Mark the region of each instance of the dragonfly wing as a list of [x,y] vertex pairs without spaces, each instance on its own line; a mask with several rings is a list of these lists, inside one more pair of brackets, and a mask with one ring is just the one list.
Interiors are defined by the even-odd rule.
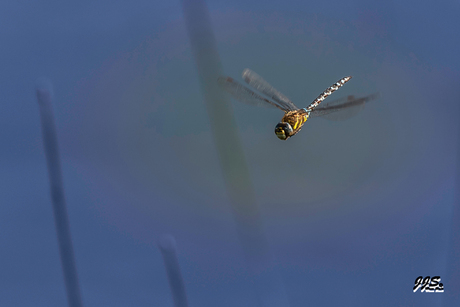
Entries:
[[375,93],[358,99],[353,96],[350,96],[340,99],[332,101],[324,105],[325,106],[318,107],[311,111],[310,116],[313,117],[321,117],[329,120],[336,121],[340,121],[345,120],[354,116],[359,113],[360,110],[364,108],[365,104],[369,101],[379,98],[379,93]]
[[255,93],[251,90],[243,85],[239,83],[230,77],[219,77],[217,81],[220,86],[237,100],[247,104],[253,105],[257,105],[269,107],[275,107],[284,111],[289,111],[285,107],[278,104]]
[[328,88],[315,99],[310,105],[307,109],[307,110],[311,111],[317,107],[323,100],[341,87],[353,77],[349,76],[341,79]]
[[286,109],[291,111],[299,109],[292,101],[280,92],[273,87],[259,75],[249,69],[245,69],[242,74],[243,79],[250,85],[257,90],[271,98]]

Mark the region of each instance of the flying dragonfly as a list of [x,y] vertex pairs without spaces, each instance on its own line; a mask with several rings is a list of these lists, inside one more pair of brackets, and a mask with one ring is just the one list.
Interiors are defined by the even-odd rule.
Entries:
[[306,108],[299,108],[288,98],[273,87],[259,75],[249,69],[245,69],[242,74],[243,79],[252,87],[260,92],[269,98],[263,96],[256,93],[252,90],[236,81],[230,77],[218,77],[218,83],[222,87],[236,99],[244,103],[272,107],[277,108],[285,112],[284,116],[275,128],[275,133],[279,139],[286,140],[299,132],[309,117],[322,117],[331,120],[343,120],[353,116],[363,107],[365,103],[378,97],[379,93],[360,98],[356,98],[352,96],[332,101],[319,107],[319,104],[335,91],[341,87],[353,77],[349,76],[341,79],[328,88],[322,93]]

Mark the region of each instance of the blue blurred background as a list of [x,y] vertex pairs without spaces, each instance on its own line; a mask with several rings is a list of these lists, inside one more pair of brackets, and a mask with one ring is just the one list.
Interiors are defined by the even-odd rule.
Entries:
[[[84,306],[172,306],[165,270],[156,243],[160,234],[169,233],[175,236],[190,306],[256,306],[256,299],[250,286],[219,164],[179,1],[81,1],[74,5],[55,1],[4,1],[0,3],[1,68],[0,87],[3,99],[0,115],[0,306],[65,306],[66,301],[53,220],[37,103],[34,93],[37,78],[46,77],[53,81],[55,112],[71,228]],[[371,102],[355,117],[341,123],[311,118],[298,135],[286,142],[279,141],[272,131],[282,116],[278,110],[250,107],[234,101],[233,108],[269,244],[277,260],[277,268],[291,306],[456,306],[460,300],[459,266],[453,256],[460,253],[455,230],[460,215],[456,196],[458,149],[460,78],[459,1],[424,2],[414,1],[322,1],[214,1],[208,3],[224,73],[238,80],[244,68],[251,68],[303,108],[340,77],[352,75],[353,79],[329,99],[380,92],[382,98]],[[441,275],[445,294],[411,292],[416,277]]]

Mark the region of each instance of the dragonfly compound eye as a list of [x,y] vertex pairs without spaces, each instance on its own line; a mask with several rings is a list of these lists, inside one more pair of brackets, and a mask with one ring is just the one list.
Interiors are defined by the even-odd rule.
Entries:
[[281,122],[277,124],[275,128],[275,133],[279,139],[284,140],[285,140],[291,136],[293,131],[293,130],[289,123]]

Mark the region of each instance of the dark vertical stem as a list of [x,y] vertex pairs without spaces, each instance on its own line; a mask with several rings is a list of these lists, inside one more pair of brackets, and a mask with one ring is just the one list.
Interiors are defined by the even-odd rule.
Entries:
[[169,235],[163,235],[160,239],[158,244],[164,261],[169,283],[175,307],[188,307],[187,299],[184,282],[182,277],[180,268],[177,256],[177,250],[176,243],[173,236]]
[[217,84],[217,78],[222,75],[222,69],[212,28],[210,17],[204,0],[182,0],[185,21],[200,80],[201,88],[210,121],[215,144],[236,224],[238,236],[248,264],[248,269],[257,292],[260,305],[265,306],[288,306],[287,300],[278,278],[274,276],[274,262],[264,235],[263,225],[242,147],[238,134],[230,103]]
[[67,294],[68,303],[70,307],[80,307],[82,304],[76,267],[70,231],[63,186],[57,137],[54,120],[51,102],[51,94],[49,90],[43,89],[37,89],[36,92],[39,105],[42,128],[43,140],[49,176],[52,202],[61,262]]

